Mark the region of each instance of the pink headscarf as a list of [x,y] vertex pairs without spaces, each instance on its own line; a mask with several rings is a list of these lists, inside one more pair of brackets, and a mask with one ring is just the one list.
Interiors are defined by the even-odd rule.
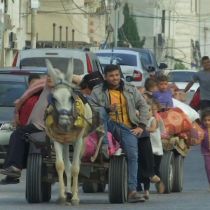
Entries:
[[42,90],[43,90],[44,87],[46,83],[46,78],[42,78],[44,79],[40,79],[36,81],[30,86],[28,88],[21,97],[14,102],[15,106],[15,110],[18,111],[26,100],[32,96],[36,93]]

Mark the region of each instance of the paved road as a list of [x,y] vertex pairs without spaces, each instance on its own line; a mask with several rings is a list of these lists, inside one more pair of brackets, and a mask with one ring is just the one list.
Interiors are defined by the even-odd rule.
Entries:
[[47,204],[28,204],[25,200],[24,196],[25,190],[25,178],[23,177],[20,184],[16,185],[4,186],[0,186],[0,210],[35,210],[39,209],[44,210],[69,209],[76,210],[74,209],[85,210],[109,210],[107,209],[121,210],[125,209],[132,210],[136,209],[147,210],[177,210],[175,209],[184,210],[205,210],[210,209],[210,192],[208,192],[208,186],[206,177],[203,166],[203,161],[198,147],[194,147],[191,151],[189,155],[185,160],[185,167],[184,186],[184,190],[182,193],[164,194],[162,195],[152,194],[149,201],[144,203],[136,204],[118,204],[114,205],[108,203],[107,193],[93,194],[86,194],[80,193],[81,201],[81,205],[78,207],[60,206],[55,203],[57,194],[57,184],[53,188],[53,194],[51,202]]

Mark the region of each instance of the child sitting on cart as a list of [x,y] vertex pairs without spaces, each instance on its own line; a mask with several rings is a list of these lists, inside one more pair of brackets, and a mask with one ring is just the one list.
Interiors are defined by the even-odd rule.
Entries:
[[158,90],[153,92],[153,94],[152,95],[154,99],[160,103],[162,109],[166,109],[174,107],[173,106],[173,99],[172,101],[173,94],[170,88],[169,87],[168,80],[167,76],[163,75],[161,75],[155,80],[157,80],[157,84]]

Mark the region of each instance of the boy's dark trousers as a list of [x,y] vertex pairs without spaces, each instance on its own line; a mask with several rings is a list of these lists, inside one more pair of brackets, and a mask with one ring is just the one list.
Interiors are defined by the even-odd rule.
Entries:
[[161,163],[162,155],[154,155],[154,171],[156,175],[160,177],[160,165]]
[[29,143],[25,141],[25,134],[29,134],[33,133],[40,132],[40,130],[36,128],[33,124],[29,124],[29,125],[19,127],[11,134],[10,138],[9,147],[7,152],[7,156],[4,164],[4,168],[7,168],[11,166],[14,166],[20,169],[22,169],[26,167],[27,158],[28,154],[29,147]]
[[137,189],[138,191],[142,191],[141,183],[143,183],[144,187],[144,190],[149,190],[150,186],[150,177],[151,177],[155,175],[154,166],[154,155],[153,157],[151,142],[149,137],[145,137],[138,139],[138,180]]

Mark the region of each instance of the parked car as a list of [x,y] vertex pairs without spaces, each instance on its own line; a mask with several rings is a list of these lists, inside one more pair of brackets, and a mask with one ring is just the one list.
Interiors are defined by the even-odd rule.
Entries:
[[15,57],[13,62],[13,66],[15,66],[19,68],[28,67],[44,67],[46,66],[45,61],[45,59],[49,59],[54,67],[61,70],[61,71],[65,71],[67,68],[69,58],[74,58],[74,74],[81,75],[82,75],[93,72],[94,71],[102,71],[101,66],[98,59],[96,55],[89,51],[87,51],[76,49],[51,48],[43,48],[41,49],[31,49],[19,51],[19,52]]
[[144,80],[148,77],[150,73],[154,72],[158,72],[161,68],[165,68],[168,66],[163,64],[162,63],[160,67],[158,67],[156,59],[154,55],[151,50],[146,49],[130,48],[116,48],[112,49],[99,50],[96,53],[102,66],[104,67],[109,64],[116,64],[120,65],[123,75],[127,82],[132,82],[134,85],[139,87],[144,85]]
[[37,74],[42,75],[46,74],[47,70],[46,68],[26,68],[22,69],[10,67],[6,67],[8,68],[0,68],[0,125],[4,122],[9,122],[12,120],[14,112],[14,101],[22,95],[27,88],[28,86],[27,80],[28,82],[28,76],[29,76],[31,72]]
[[[171,70],[168,74],[169,81],[170,83],[174,83],[180,90],[184,90],[187,84],[191,81],[192,81],[193,77],[193,75],[198,71],[194,70],[189,70],[185,69],[187,70]],[[198,89],[199,85],[197,81],[191,88],[190,91],[192,92],[194,92]]]
[[6,149],[9,142],[9,138],[11,134],[13,128],[12,127],[12,122],[14,118],[14,101],[17,99],[24,93],[28,86],[28,76],[29,76],[31,72],[36,73],[41,75],[46,73],[47,69],[42,68],[24,69],[13,68],[9,67],[10,68],[6,68],[0,69],[0,166],[4,161],[6,153]]

